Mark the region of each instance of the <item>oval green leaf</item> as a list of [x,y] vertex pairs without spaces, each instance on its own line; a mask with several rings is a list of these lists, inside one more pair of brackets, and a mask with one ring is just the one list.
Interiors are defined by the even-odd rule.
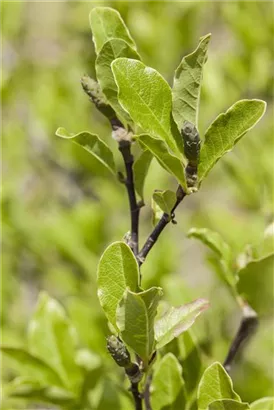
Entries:
[[146,66],[139,61],[125,58],[119,58],[113,62],[111,66],[118,89],[118,99],[123,108],[128,112],[135,123],[141,127],[144,131],[149,133],[155,137],[166,141],[171,149],[180,156],[178,149],[171,132],[171,109],[172,103],[171,90],[168,84],[160,74],[152,68]]
[[142,201],[144,198],[144,188],[145,180],[153,157],[151,152],[147,149],[145,149],[133,164],[134,182],[134,184],[136,192],[141,199]]
[[186,396],[183,377],[182,379],[182,368],[176,357],[172,353],[168,353],[160,361],[155,371],[151,387],[151,401],[153,410],[181,410],[185,408],[186,402]]
[[125,41],[132,47],[136,49],[136,45],[129,32],[129,31],[117,10],[107,7],[96,7],[91,10],[89,17],[90,24],[93,36],[93,40],[95,47],[96,53],[98,54],[102,47],[108,40],[116,38],[121,39]]
[[157,311],[158,304],[162,295],[162,289],[160,288],[154,287],[139,293],[135,293],[127,289],[124,294],[117,308],[117,324],[125,343],[139,355],[143,362],[145,367],[147,366],[150,357],[153,351],[155,342],[154,335],[154,321]]
[[137,291],[138,289],[139,274],[137,261],[128,245],[123,242],[114,242],[107,248],[100,259],[97,272],[98,292],[99,301],[110,323],[117,329],[116,318],[116,313],[117,307],[127,287],[133,291]]
[[248,403],[243,403],[233,400],[228,399],[224,399],[222,400],[217,400],[213,402],[209,405],[208,410],[249,410],[250,408]]
[[162,211],[168,214],[171,214],[171,212],[176,202],[177,196],[176,198],[176,193],[170,190],[160,191],[158,190],[153,192],[153,200],[155,201]]
[[274,408],[274,397],[264,397],[264,398],[257,400],[254,402],[250,404],[250,406],[251,410],[273,410]]
[[203,375],[199,384],[198,391],[198,410],[207,410],[208,406],[214,401],[221,399],[231,399],[241,402],[240,398],[237,393],[233,390],[232,380],[231,379],[221,364],[217,362],[215,362],[206,369]]

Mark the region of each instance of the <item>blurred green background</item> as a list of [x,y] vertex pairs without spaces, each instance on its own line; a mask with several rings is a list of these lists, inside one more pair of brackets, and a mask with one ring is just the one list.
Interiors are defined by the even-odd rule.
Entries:
[[[212,37],[204,76],[200,113],[201,136],[212,120],[236,101],[243,98],[260,98],[268,102],[267,113],[261,122],[215,167],[197,195],[193,195],[182,204],[176,215],[177,225],[169,225],[143,266],[143,286],[159,285],[163,287],[166,300],[176,305],[201,297],[208,298],[212,306],[197,322],[193,329],[204,348],[205,361],[223,360],[240,321],[240,311],[211,268],[204,247],[185,237],[190,227],[207,227],[219,232],[238,255],[248,244],[260,244],[265,228],[273,221],[273,75],[274,71],[273,56],[273,2],[90,2],[64,1],[60,2],[2,2],[3,67],[2,82],[3,121],[2,164],[3,176],[2,209],[3,221],[2,340],[4,344],[23,345],[28,320],[33,310],[40,290],[45,290],[65,306],[80,336],[80,343],[102,357],[114,369],[105,351],[105,337],[109,331],[97,298],[95,281],[98,259],[107,245],[122,238],[129,228],[129,219],[127,197],[123,185],[114,179],[83,150],[54,136],[56,129],[61,125],[71,132],[86,130],[97,133],[113,148],[117,162],[122,170],[122,162],[107,122],[91,105],[81,89],[80,78],[85,73],[94,76],[95,55],[88,18],[90,8],[100,5],[114,7],[119,11],[127,24],[145,64],[155,68],[172,84],[173,74],[182,57],[196,48],[199,38],[211,31]],[[242,354],[238,356],[232,374],[236,391],[248,402],[273,393],[273,323],[270,311],[262,316],[259,330]],[[141,244],[152,229],[150,203],[153,189],[176,188],[176,183],[153,161],[145,188],[146,207],[141,211]],[[264,294],[273,283],[261,283],[260,300],[264,303]],[[15,375],[11,369],[4,369],[4,379],[8,381]]]

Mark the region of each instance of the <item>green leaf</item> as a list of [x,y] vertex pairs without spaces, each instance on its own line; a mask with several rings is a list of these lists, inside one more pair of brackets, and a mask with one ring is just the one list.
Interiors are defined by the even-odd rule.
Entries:
[[62,380],[64,385],[69,388],[74,388],[79,383],[80,371],[75,362],[75,335],[74,330],[71,325],[62,306],[53,299],[50,298],[46,293],[42,292],[39,297],[36,310],[29,324],[28,333],[28,346],[30,353],[38,357],[43,360],[56,371]]
[[157,367],[153,377],[151,388],[151,402],[153,410],[181,410],[185,408],[186,402],[186,398],[184,386],[184,382],[182,376],[182,368],[175,356],[172,353],[168,353],[162,358]]
[[184,332],[178,339],[178,344],[180,355],[180,361],[183,367],[186,390],[190,393],[195,389],[200,379],[202,366],[201,354],[198,348],[190,329]]
[[136,46],[127,28],[118,11],[108,7],[96,7],[91,10],[89,17],[90,24],[93,36],[94,45],[97,55],[101,49],[106,42],[111,39],[121,39],[128,43],[132,47],[136,49]]
[[183,188],[183,189],[187,190],[185,175],[184,167],[182,161],[175,156],[169,152],[167,145],[165,142],[146,134],[135,136],[135,137],[141,144],[143,146],[149,150],[157,160],[162,167],[168,172],[176,178],[178,182]]
[[237,286],[238,292],[244,295],[244,297],[253,309],[260,315],[269,315],[273,313],[274,303],[273,286],[272,286],[274,278],[274,253],[264,258],[250,261],[245,267],[238,272],[239,282],[238,280]]
[[265,101],[253,99],[254,100],[241,100],[237,102],[226,111],[226,112],[219,115],[208,128],[205,134],[205,138],[200,153],[200,160],[198,168],[198,174],[200,183],[216,163],[224,154],[231,150],[236,143],[244,136],[246,132],[252,129],[264,114],[266,109],[266,105]]
[[56,135],[63,138],[72,140],[72,142],[80,146],[90,153],[94,157],[104,165],[109,171],[115,175],[116,173],[115,165],[113,155],[111,151],[107,145],[96,135],[85,131],[76,134],[72,133],[68,133],[64,128],[61,127],[56,130]]
[[38,382],[47,385],[55,385],[59,386],[63,384],[57,372],[41,359],[34,356],[24,349],[2,346],[1,351],[11,359],[22,376],[26,376],[27,377],[34,382]]
[[135,189],[140,198],[143,200],[144,196],[144,187],[145,179],[147,174],[153,157],[150,151],[146,149],[141,154],[138,159],[134,162],[133,167],[134,179],[134,183]]
[[209,404],[216,400],[223,399],[232,399],[237,401],[241,401],[239,396],[234,392],[232,382],[229,376],[224,369],[220,363],[215,362],[206,369],[203,375],[199,384],[198,391],[198,410],[205,410],[208,408]]
[[189,230],[187,236],[190,238],[195,238],[201,241],[217,255],[219,263],[221,267],[220,271],[222,278],[228,285],[234,289],[236,285],[237,281],[237,275],[232,272],[230,264],[231,264],[232,256],[231,248],[229,246],[223,239],[220,234],[209,229],[203,228],[193,228]]
[[153,200],[155,201],[162,211],[168,214],[171,214],[171,212],[176,202],[177,196],[176,198],[176,193],[170,190],[162,191],[158,190],[153,192]]
[[266,398],[262,398],[250,404],[250,408],[253,410],[273,410],[274,408],[274,397],[264,397]]
[[117,329],[116,320],[116,313],[117,307],[127,287],[133,291],[138,291],[138,286],[139,274],[137,261],[128,245],[123,242],[114,242],[104,252],[99,262],[97,274],[98,286],[98,295],[100,303],[110,323]]
[[250,408],[248,403],[242,403],[238,401],[227,399],[223,399],[225,400],[218,400],[214,401],[209,405],[208,410],[249,410]]
[[202,38],[198,46],[194,52],[184,57],[175,72],[175,74],[172,92],[173,108],[173,116],[179,128],[182,129],[184,122],[188,121],[198,127],[198,116],[200,100],[200,95],[202,79],[203,67],[207,59],[207,53],[208,45],[210,40],[211,34],[208,34]]
[[155,70],[146,66],[139,61],[125,58],[118,58],[111,65],[115,80],[118,87],[118,99],[123,108],[128,112],[135,123],[141,127],[144,131],[149,133],[155,137],[164,140],[174,152],[178,152],[177,146],[171,133],[171,106],[172,104],[170,87],[160,74]]
[[95,65],[97,77],[98,80],[103,92],[105,95],[109,103],[119,116],[125,119],[130,122],[130,118],[127,112],[124,111],[118,101],[118,91],[117,86],[114,80],[113,74],[111,68],[111,62],[118,58],[123,57],[131,58],[136,60],[140,60],[140,57],[136,51],[131,47],[124,40],[115,38],[108,41],[104,44],[97,57]]
[[157,342],[157,349],[158,349],[164,346],[176,337],[191,327],[195,320],[200,314],[201,312],[209,307],[208,301],[202,299],[198,299],[190,303],[177,307],[170,307],[166,313],[155,324],[155,338]]
[[152,225],[155,226],[156,226],[158,222],[159,222],[163,215],[163,212],[159,206],[154,200],[155,199],[151,198],[151,202],[152,216]]
[[162,289],[154,287],[139,293],[135,293],[127,289],[122,298],[117,309],[117,324],[121,333],[124,342],[140,356],[144,363],[145,368],[153,351],[155,342],[154,337],[154,319],[156,315],[159,301],[162,295]]

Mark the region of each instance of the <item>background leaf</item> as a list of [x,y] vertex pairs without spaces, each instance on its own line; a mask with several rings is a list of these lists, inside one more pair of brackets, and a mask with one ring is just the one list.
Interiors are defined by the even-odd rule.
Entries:
[[250,408],[253,410],[273,410],[274,406],[274,397],[267,397],[260,399],[250,404]]
[[46,363],[41,359],[34,356],[24,349],[2,346],[1,351],[11,359],[14,363],[16,367],[21,375],[27,377],[33,382],[37,382],[41,383],[45,385],[54,385],[58,386],[62,385],[62,381],[57,373]]
[[178,182],[186,191],[186,182],[184,168],[182,161],[175,156],[169,152],[167,145],[165,142],[152,137],[152,136],[146,134],[142,134],[135,137],[138,141],[150,151],[164,169],[176,178]]
[[162,295],[162,289],[154,287],[139,293],[130,292],[130,290],[126,290],[117,309],[117,323],[123,339],[134,352],[138,354],[142,358],[145,368],[148,363],[148,361],[153,351],[155,341],[154,340],[154,319],[156,315],[159,301]]
[[118,89],[118,98],[121,105],[130,115],[134,122],[142,128],[144,132],[148,132],[155,137],[160,138],[166,142],[174,152],[178,152],[176,144],[171,133],[171,124],[170,120],[172,103],[171,98],[171,91],[169,86],[162,76],[154,69],[146,66],[142,63],[135,60],[123,58],[119,58],[113,62],[111,66]]
[[97,54],[98,54],[102,47],[108,40],[117,38],[126,41],[131,47],[136,48],[136,46],[128,30],[118,11],[112,8],[106,7],[96,7],[91,10],[89,17],[90,24],[93,36],[94,43]]
[[199,109],[203,67],[207,59],[207,50],[211,34],[208,34],[202,38],[198,46],[194,52],[184,57],[175,72],[175,74],[172,92],[173,110],[173,117],[179,128],[181,130],[185,121],[188,121],[198,127],[198,115]]
[[153,410],[181,410],[185,408],[186,402],[186,397],[183,378],[182,377],[182,368],[175,356],[171,353],[167,353],[158,364],[153,377],[151,388],[151,401]]
[[209,404],[216,400],[221,399],[232,399],[237,401],[241,401],[239,396],[234,392],[232,382],[229,376],[221,364],[217,362],[215,362],[206,369],[203,375],[199,384],[198,391],[198,410],[205,410],[208,408]]
[[230,151],[233,147],[246,132],[253,128],[260,119],[265,114],[266,105],[265,101],[253,99],[254,100],[241,100],[237,102],[224,113],[220,114],[213,122],[206,131],[204,141],[200,153],[200,160],[198,168],[198,174],[200,182],[202,181],[215,164],[226,152]]
[[123,40],[118,38],[114,38],[106,42],[101,49],[97,57],[95,65],[97,77],[98,80],[103,92],[105,95],[109,103],[119,116],[125,119],[130,122],[130,118],[127,112],[124,111],[118,101],[117,92],[118,94],[117,86],[115,82],[111,68],[111,64],[116,58],[123,57],[131,58],[136,60],[140,60],[140,56],[138,54],[127,42]]
[[248,404],[249,403],[243,403],[233,400],[225,399],[223,400],[218,400],[214,401],[209,405],[208,410],[249,410],[250,408]]
[[123,242],[114,242],[107,248],[100,259],[97,272],[98,292],[99,301],[110,323],[117,329],[116,320],[116,313],[117,307],[127,287],[133,291],[137,291],[138,287],[138,267],[136,259],[128,245]]
[[63,307],[45,293],[40,293],[35,313],[29,323],[28,334],[28,348],[30,353],[38,357],[43,360],[56,371],[62,380],[65,386],[69,388],[76,388],[80,378],[79,369],[75,362],[75,350],[76,344],[74,330],[72,326],[67,318]]
[[153,157],[151,153],[148,149],[145,149],[133,164],[134,182],[135,189],[137,193],[142,200],[144,199],[144,187],[145,179],[147,174]]
[[196,301],[183,305],[179,307],[173,307],[169,308],[167,312],[155,323],[155,338],[157,342],[157,348],[159,349],[164,346],[176,337],[191,327],[195,320],[201,312],[209,307],[208,301],[201,299],[197,299]]
[[61,127],[57,129],[56,134],[58,136],[66,139],[70,139],[76,144],[82,147],[92,155],[106,167],[109,171],[115,175],[116,171],[115,166],[113,155],[111,151],[107,145],[96,135],[88,132],[80,132],[76,134],[72,133],[68,133],[64,128]]

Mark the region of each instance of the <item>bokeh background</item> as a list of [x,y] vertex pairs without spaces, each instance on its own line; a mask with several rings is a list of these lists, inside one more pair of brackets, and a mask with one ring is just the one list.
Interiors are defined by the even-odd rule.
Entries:
[[[64,305],[80,335],[80,343],[112,364],[105,351],[105,337],[109,331],[96,295],[96,268],[100,255],[108,244],[123,237],[129,228],[127,196],[123,186],[113,178],[83,150],[55,136],[56,129],[61,125],[71,132],[86,130],[99,134],[115,151],[115,157],[122,171],[122,164],[107,122],[92,106],[81,89],[80,79],[83,74],[95,75],[94,67],[95,55],[88,18],[90,8],[100,5],[114,7],[119,11],[127,24],[145,64],[155,68],[172,84],[173,74],[182,57],[196,48],[200,37],[211,31],[212,36],[202,89],[199,127],[201,135],[215,117],[240,98],[261,98],[269,103],[265,117],[212,171],[199,192],[183,202],[176,214],[177,225],[169,225],[143,266],[143,286],[159,285],[163,287],[166,300],[176,305],[201,297],[208,298],[212,306],[197,322],[193,329],[204,348],[205,360],[223,360],[240,321],[239,309],[210,266],[210,257],[201,244],[187,238],[186,234],[191,227],[206,227],[219,232],[232,247],[236,256],[249,244],[257,245],[261,242],[265,228],[273,221],[273,75],[274,71],[273,56],[273,2],[95,2],[59,1],[53,2],[2,2],[3,69],[2,80],[3,126],[2,159],[3,179],[2,206],[3,220],[2,343],[13,345],[23,345],[28,320],[32,313],[40,290],[45,290]],[[238,357],[232,373],[235,389],[247,402],[273,393],[273,312],[264,312],[258,332]],[[153,189],[174,189],[177,183],[153,161],[145,189],[146,206],[141,212],[141,244],[152,228],[150,202]],[[274,283],[261,281],[259,289],[262,307],[269,288]],[[3,372],[4,382],[8,382],[15,374],[8,366]]]

